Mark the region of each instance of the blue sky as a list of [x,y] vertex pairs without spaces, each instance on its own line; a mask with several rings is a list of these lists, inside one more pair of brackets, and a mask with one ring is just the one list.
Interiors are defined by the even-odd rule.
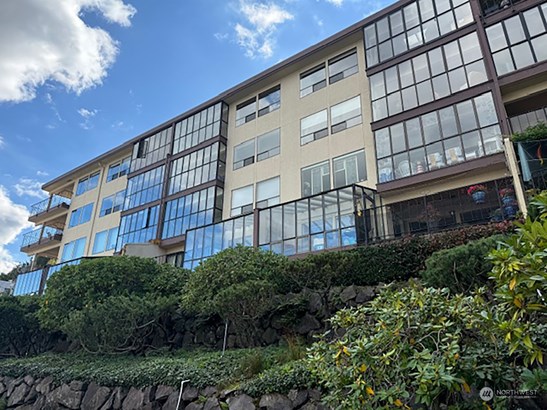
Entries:
[[348,0],[1,0],[0,5],[0,273],[8,270],[17,262],[27,260],[19,251],[22,234],[33,228],[27,221],[29,207],[46,196],[40,188],[41,184],[214,96],[278,62],[335,33],[393,2],[389,0],[377,1]]

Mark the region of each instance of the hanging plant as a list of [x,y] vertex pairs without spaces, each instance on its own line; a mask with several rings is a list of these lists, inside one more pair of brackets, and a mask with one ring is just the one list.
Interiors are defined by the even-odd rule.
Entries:
[[487,189],[485,185],[479,184],[475,185],[471,185],[467,190],[467,194],[472,197],[474,201],[476,204],[480,204],[485,202],[486,194]]

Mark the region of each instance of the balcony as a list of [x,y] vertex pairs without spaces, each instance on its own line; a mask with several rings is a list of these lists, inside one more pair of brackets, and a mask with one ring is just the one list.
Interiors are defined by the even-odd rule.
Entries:
[[39,225],[45,225],[60,229],[64,228],[70,204],[70,199],[57,195],[53,195],[50,197],[31,206],[29,221]]
[[61,242],[63,233],[62,230],[46,226],[44,226],[27,233],[23,237],[23,241],[21,247],[21,251],[26,253],[48,257],[57,257]]
[[480,3],[483,16],[487,16],[498,11],[506,9],[511,7],[515,4],[520,2],[523,0],[481,0]]

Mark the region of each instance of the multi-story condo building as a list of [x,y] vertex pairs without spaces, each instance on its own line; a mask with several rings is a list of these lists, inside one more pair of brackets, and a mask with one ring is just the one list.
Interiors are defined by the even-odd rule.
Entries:
[[[545,171],[521,158],[527,166],[520,170],[513,144],[505,136],[546,119],[547,93],[547,1],[401,0],[381,11],[170,120],[44,185],[52,197],[33,208],[31,220],[43,226],[26,237],[22,249],[29,254],[46,255],[62,263],[19,279],[15,293],[38,292],[44,285],[45,278],[65,263],[82,257],[110,255],[115,252],[148,256],[189,268],[222,249],[240,244],[259,247],[290,256],[328,249],[337,249],[408,234],[429,232],[461,225],[508,219],[525,206],[523,189],[531,184],[545,185]],[[486,194],[471,196],[470,192],[482,187]]]

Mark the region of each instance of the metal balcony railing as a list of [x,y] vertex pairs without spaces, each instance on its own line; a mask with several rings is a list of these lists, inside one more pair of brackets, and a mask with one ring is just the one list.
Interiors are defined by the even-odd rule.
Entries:
[[518,3],[524,0],[481,0],[480,3],[482,11],[483,16],[486,16],[495,12],[508,8],[517,3]]
[[43,228],[39,228],[33,231],[29,232],[24,235],[21,247],[24,248],[33,245],[46,242],[50,240],[56,239],[60,239],[64,231],[55,228],[49,227],[45,227]]
[[35,216],[42,213],[59,206],[62,204],[70,205],[70,199],[61,196],[55,195],[51,197],[43,200],[31,206],[30,217]]

